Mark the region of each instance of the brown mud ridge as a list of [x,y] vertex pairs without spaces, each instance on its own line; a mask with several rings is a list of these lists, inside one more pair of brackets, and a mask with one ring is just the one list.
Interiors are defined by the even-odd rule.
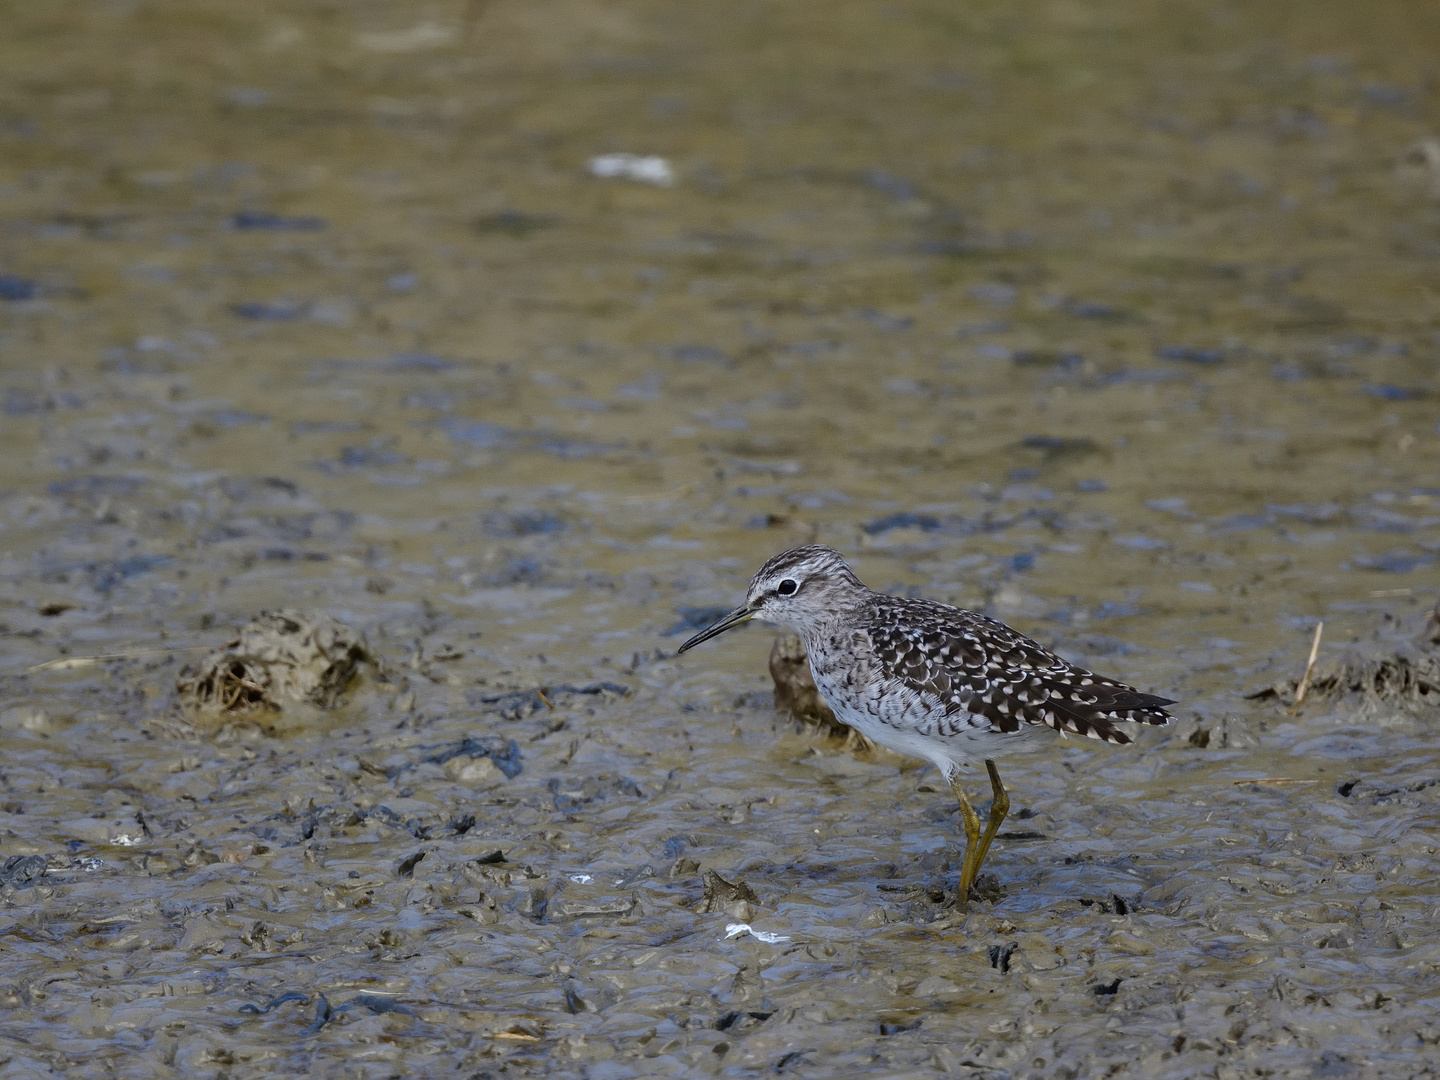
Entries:
[[[1365,704],[1407,708],[1440,708],[1440,603],[1436,604],[1418,635],[1396,641],[1379,641],[1365,646],[1348,648],[1340,655],[1317,662],[1308,683],[1308,694],[1339,699],[1358,695],[1362,708]],[[1285,679],[1246,695],[1247,700],[1294,702],[1301,679]]]

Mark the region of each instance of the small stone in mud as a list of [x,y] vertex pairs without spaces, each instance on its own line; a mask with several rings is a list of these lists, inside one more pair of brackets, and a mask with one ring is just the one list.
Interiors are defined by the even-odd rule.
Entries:
[[324,708],[332,708],[350,684],[360,664],[376,662],[362,635],[330,617],[288,610],[264,612],[240,631],[240,635],[205,657],[197,666],[183,668],[176,682],[183,705],[194,711],[229,712],[262,707],[281,711],[286,703],[307,703]]
[[816,730],[830,738],[842,741],[848,750],[875,750],[875,744],[852,728],[840,722],[820,695],[809,666],[807,654],[802,640],[795,633],[783,632],[775,640],[769,658],[769,668],[774,684],[774,701],[776,710],[791,716],[796,722]]
[[730,989],[730,999],[732,1004],[742,1004],[750,1002],[763,1002],[765,995],[765,987],[762,973],[757,968],[742,964],[733,978]]
[[699,862],[687,856],[681,856],[672,866],[668,872],[667,877],[672,880],[682,877],[688,877],[699,870]]
[[763,1023],[773,1015],[773,1011],[732,1010],[723,1014],[715,1023],[716,1030],[723,1031],[741,1032],[757,1026]]
[[758,899],[753,889],[743,880],[732,882],[725,879],[717,871],[711,870],[703,875],[704,895],[702,900],[695,909],[699,915],[727,910],[731,905],[743,902],[751,904],[758,903]]
[[516,912],[536,921],[543,921],[548,905],[548,897],[544,888],[536,886],[523,892],[516,902],[515,907]]
[[1061,967],[1064,963],[1064,959],[1052,941],[1042,934],[1032,932],[1019,935],[1016,943],[1027,968],[1036,971],[1051,970]]
[[508,779],[505,774],[489,757],[471,757],[462,755],[451,759],[444,764],[443,770],[449,779],[473,787],[486,787],[501,783]]
[[995,903],[1002,899],[1004,894],[997,875],[986,873],[978,876],[970,889],[970,899],[991,903]]
[[559,901],[552,909],[557,916],[563,918],[574,918],[600,916],[616,917],[630,915],[635,909],[638,902],[634,896],[608,899],[576,899]]
[[9,888],[24,889],[35,883],[48,871],[48,859],[41,855],[12,855],[6,859],[0,869],[0,888]]
[[865,911],[858,921],[858,927],[865,929],[872,929],[888,924],[889,920],[886,910],[879,906],[872,906]]

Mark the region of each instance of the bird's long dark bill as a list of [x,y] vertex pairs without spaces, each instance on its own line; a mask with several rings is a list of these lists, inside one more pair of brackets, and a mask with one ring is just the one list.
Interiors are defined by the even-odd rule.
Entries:
[[677,655],[685,652],[693,647],[751,619],[753,614],[749,608],[742,606],[688,640],[678,648]]

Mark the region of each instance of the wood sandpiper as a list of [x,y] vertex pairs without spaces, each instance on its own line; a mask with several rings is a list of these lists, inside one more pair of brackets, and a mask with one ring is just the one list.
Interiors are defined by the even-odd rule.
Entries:
[[[905,755],[928,759],[938,767],[959,802],[967,841],[958,894],[963,905],[1010,805],[992,757],[1036,748],[1040,732],[1079,735],[1123,746],[1133,740],[1120,724],[1166,725],[1172,717],[1164,709],[1174,701],[1145,693],[1071,664],[1002,623],[984,615],[935,602],[880,594],[863,585],[836,550],[818,544],[785,551],[767,561],[750,583],[745,604],[681,645],[680,653],[754,617],[786,626],[802,635],[817,688],[838,718],[875,742]],[[977,815],[959,782],[959,768],[977,758],[983,760],[994,792],[983,836]]]

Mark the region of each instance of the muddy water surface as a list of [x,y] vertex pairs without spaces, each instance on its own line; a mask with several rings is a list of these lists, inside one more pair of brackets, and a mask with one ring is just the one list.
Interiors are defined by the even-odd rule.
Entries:
[[[1400,643],[1435,599],[1440,550],[1439,150],[1435,59],[1440,9],[1417,4],[738,3],[157,4],[7,4],[0,50],[0,831],[0,1051],[5,1075],[662,1076],[1424,1076],[1437,1058],[1440,718],[1431,710],[1317,699],[1297,715],[1242,693],[1300,673],[1317,619],[1326,623],[1322,660],[1352,640]],[[1065,743],[1004,768],[1016,810],[990,861],[1003,895],[956,913],[958,815],[932,769],[852,758],[775,718],[758,626],[674,660],[673,646],[740,595],[764,557],[812,537],[843,549],[869,584],[982,608],[1099,670],[1183,701],[1176,724],[1123,749]],[[260,610],[319,611],[362,631],[379,659],[340,707],[197,725],[176,706],[175,677]],[[589,160],[613,151],[664,156],[673,184],[591,176]],[[697,915],[710,869],[749,883],[757,899]]]

